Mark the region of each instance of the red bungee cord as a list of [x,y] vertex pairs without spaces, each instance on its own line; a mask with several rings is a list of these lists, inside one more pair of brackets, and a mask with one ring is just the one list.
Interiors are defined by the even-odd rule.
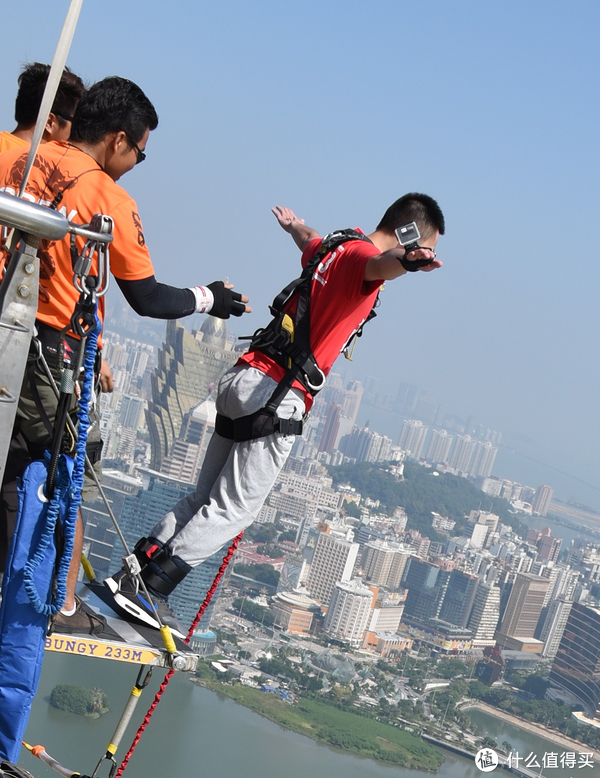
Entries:
[[[243,531],[235,537],[226,554],[212,584],[189,629],[187,636],[184,641],[186,645],[190,642],[192,636],[203,614],[210,603],[218,585],[227,568],[230,561],[234,554],[238,544],[242,537]],[[167,673],[156,694],[154,699],[139,728],[132,743],[120,766],[116,772],[114,778],[120,778],[125,770],[131,757],[163,694],[169,682],[175,671],[171,668]]]

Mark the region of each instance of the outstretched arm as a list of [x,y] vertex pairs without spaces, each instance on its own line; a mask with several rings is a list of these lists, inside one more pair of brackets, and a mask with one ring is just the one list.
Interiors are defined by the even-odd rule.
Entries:
[[[392,280],[406,273],[407,272],[399,261],[405,255],[405,251],[401,246],[384,252],[381,254],[370,258],[366,264],[364,277],[365,281],[388,280]],[[442,266],[442,261],[435,259],[435,253],[432,249],[426,248],[419,248],[410,252],[408,258],[409,260],[426,259],[431,259],[430,263],[418,269],[424,272],[429,272]]]
[[309,242],[315,238],[320,237],[318,233],[314,230],[305,225],[304,220],[297,217],[292,210],[281,206],[276,206],[271,209],[281,227],[291,236],[300,250],[304,251]]

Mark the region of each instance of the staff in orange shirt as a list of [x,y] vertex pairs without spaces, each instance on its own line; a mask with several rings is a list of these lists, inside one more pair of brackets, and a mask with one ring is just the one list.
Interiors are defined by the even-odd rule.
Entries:
[[[24,67],[18,78],[18,90],[15,105],[15,119],[17,126],[12,132],[0,131],[0,153],[16,147],[21,147],[31,143],[36,121],[50,69],[49,65],[36,62]],[[67,141],[70,135],[72,118],[78,103],[86,90],[81,78],[72,72],[69,68],[65,68],[46,125],[42,141]]]
[[[0,131],[0,153],[13,148],[22,147],[31,143],[37,119],[50,69],[49,65],[35,62],[24,67],[18,78],[18,90],[15,105],[15,119],[17,126],[12,132]],[[42,142],[69,140],[72,118],[78,103],[86,90],[83,80],[68,68],[65,67],[42,138]],[[103,392],[112,392],[114,388],[114,378],[108,364],[102,359],[100,369],[100,386]]]
[[[30,175],[25,196],[33,201],[57,208],[72,221],[86,225],[96,213],[106,214],[114,220],[113,241],[110,246],[111,270],[128,303],[140,315],[163,319],[179,318],[195,313],[207,313],[224,319],[251,311],[246,304],[247,298],[233,291],[230,284],[218,281],[205,286],[178,288],[159,283],[156,279],[136,203],[116,181],[146,158],[146,147],[150,133],[158,124],[158,117],[152,103],[137,85],[123,78],[110,77],[94,85],[80,101],[74,115],[69,142],[49,142],[41,146]],[[70,241],[68,236],[59,242],[42,241],[40,247],[40,296],[36,324],[46,359],[59,375],[56,357],[60,331],[68,325],[79,295],[73,286]],[[56,399],[41,366],[34,362],[22,386],[15,432],[25,439],[30,457],[37,458],[49,444],[51,427],[56,409]],[[83,535],[80,520],[67,588],[67,598],[62,611],[55,617],[54,630],[68,632],[98,630],[98,619],[86,612],[74,595]],[[0,190],[13,194],[18,192],[28,152],[14,149],[0,155]],[[101,446],[98,424],[92,424],[88,437],[88,454],[93,462],[99,463]],[[15,507],[5,497],[11,489],[5,475],[0,506],[8,520]],[[89,481],[84,487],[83,498],[93,499],[97,493]],[[104,306],[102,297],[97,315],[103,320]],[[41,403],[47,419],[37,410]],[[83,240],[78,240],[78,249],[82,248]]]

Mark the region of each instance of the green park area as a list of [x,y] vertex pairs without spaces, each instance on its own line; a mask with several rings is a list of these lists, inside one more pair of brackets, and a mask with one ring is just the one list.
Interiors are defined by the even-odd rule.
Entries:
[[211,690],[222,693],[278,724],[313,739],[350,752],[405,767],[436,772],[444,760],[441,753],[404,729],[351,711],[342,710],[333,705],[310,699],[301,699],[293,705],[283,702],[278,696],[240,685],[229,685],[204,677],[200,683]]

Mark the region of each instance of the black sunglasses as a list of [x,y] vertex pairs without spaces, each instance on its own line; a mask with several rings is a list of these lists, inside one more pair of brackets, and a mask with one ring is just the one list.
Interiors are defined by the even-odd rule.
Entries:
[[146,153],[140,149],[136,143],[135,143],[129,135],[127,137],[130,143],[135,149],[137,153],[136,165],[142,163],[146,158]]

